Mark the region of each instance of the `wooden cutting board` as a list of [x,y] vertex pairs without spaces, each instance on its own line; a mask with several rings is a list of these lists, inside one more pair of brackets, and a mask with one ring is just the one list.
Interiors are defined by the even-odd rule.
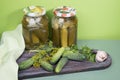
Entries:
[[[21,70],[19,70],[18,75],[19,79],[32,78],[36,77],[49,76],[56,75],[65,74],[79,72],[87,71],[98,70],[107,68],[111,65],[112,61],[112,60],[109,54],[108,53],[108,57],[107,60],[101,63],[93,62],[95,63],[86,61],[81,62],[73,61],[69,61],[65,66],[59,74],[58,72],[58,74],[53,72],[49,72],[41,68],[37,68],[37,69],[32,67],[24,70],[19,71]],[[29,54],[28,53],[26,50],[21,57],[17,60],[18,63],[29,58],[34,55],[33,53]],[[94,53],[96,53],[96,50],[94,50]]]

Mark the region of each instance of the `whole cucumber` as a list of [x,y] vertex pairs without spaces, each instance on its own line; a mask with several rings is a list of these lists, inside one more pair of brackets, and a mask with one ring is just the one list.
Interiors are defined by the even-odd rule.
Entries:
[[40,64],[42,67],[43,68],[48,71],[53,71],[54,68],[53,67],[49,62],[42,60],[38,61],[40,62]]
[[65,49],[64,47],[60,47],[62,48],[58,49],[57,53],[55,53],[50,61],[53,65],[54,64],[59,60],[63,53]]
[[64,57],[62,57],[58,63],[55,69],[55,72],[58,73],[59,73],[66,64],[68,62],[68,58]]
[[85,60],[85,56],[83,54],[77,53],[79,52],[73,53],[72,51],[68,51],[64,53],[63,57],[66,57],[71,60],[81,61]]
[[32,66],[34,61],[33,60],[31,57],[30,59],[28,59],[18,64],[19,66],[20,71],[21,70],[26,69]]

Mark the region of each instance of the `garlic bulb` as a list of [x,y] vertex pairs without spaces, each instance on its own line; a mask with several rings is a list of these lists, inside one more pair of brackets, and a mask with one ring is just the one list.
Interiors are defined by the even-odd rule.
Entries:
[[102,62],[106,60],[107,58],[108,57],[106,52],[104,51],[97,51],[96,58],[97,63],[98,62]]

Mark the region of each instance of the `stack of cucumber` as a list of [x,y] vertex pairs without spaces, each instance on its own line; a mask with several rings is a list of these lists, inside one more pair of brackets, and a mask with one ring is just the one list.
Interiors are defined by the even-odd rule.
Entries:
[[[19,63],[19,66],[20,70],[26,69],[31,67],[31,66],[35,67],[34,66],[40,67],[40,66],[44,69],[48,71],[50,71],[58,73],[61,71],[68,62],[69,60],[80,61],[89,60],[87,61],[93,61],[94,63],[95,57],[96,56],[92,56],[96,54],[92,54],[92,50],[86,46],[85,46],[81,49],[79,49],[75,46],[77,45],[74,45],[70,47],[64,48],[66,47],[57,48],[47,45],[50,46],[46,48],[50,48],[49,49],[39,50],[39,52],[35,54],[35,55],[28,59]],[[87,56],[90,55],[90,57]],[[92,57],[92,60],[91,59]]]

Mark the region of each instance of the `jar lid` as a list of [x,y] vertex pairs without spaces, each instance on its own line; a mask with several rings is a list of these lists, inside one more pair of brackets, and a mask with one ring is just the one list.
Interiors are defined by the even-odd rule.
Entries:
[[55,11],[53,11],[56,16],[61,17],[71,17],[76,15],[76,10],[73,8],[65,6],[61,6],[63,7],[59,7],[55,9],[53,10]]
[[45,15],[46,11],[43,7],[39,6],[30,6],[25,8],[24,7],[23,11],[25,14],[26,15],[31,17],[35,17]]

